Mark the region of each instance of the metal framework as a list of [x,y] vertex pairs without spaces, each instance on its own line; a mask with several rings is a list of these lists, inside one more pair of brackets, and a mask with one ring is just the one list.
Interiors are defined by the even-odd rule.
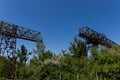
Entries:
[[[84,38],[87,44],[92,44],[92,46],[100,44],[109,48],[113,48],[116,49],[120,48],[120,46],[116,43],[106,37],[105,34],[99,33],[87,27],[82,27],[84,28],[80,28],[78,31],[78,35],[83,38]],[[115,47],[114,48],[114,46],[115,46]]]
[[27,40],[36,42],[38,41],[42,41],[42,39],[40,35],[40,32],[39,32],[29,29],[16,25],[7,23],[7,22],[0,21],[0,56],[6,55],[10,60],[11,64],[10,62],[11,66],[11,79],[15,78],[14,77],[15,64],[16,60],[15,62],[16,52],[16,39],[18,38]]

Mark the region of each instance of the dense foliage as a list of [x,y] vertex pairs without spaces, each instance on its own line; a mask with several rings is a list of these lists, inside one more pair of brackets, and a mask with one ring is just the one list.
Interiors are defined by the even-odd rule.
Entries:
[[[38,43],[37,44],[37,49],[32,51],[32,53],[34,56],[30,58],[30,55],[24,45],[22,45],[20,50],[18,50],[16,66],[15,79],[16,80],[120,80],[120,52],[113,49],[109,49],[101,46],[98,48],[98,46],[92,47],[90,50],[90,54],[89,56],[85,56],[86,54],[86,47],[84,42],[75,38],[74,38],[73,42],[70,42],[70,47],[67,49],[70,51],[66,52],[65,50],[60,51],[62,52],[58,54],[53,52],[49,50],[45,50],[44,51],[45,47],[44,45],[40,46],[42,44]],[[9,79],[9,71],[10,73],[9,66],[9,60],[5,57],[0,56],[0,79]],[[29,58],[31,59],[28,59]]]

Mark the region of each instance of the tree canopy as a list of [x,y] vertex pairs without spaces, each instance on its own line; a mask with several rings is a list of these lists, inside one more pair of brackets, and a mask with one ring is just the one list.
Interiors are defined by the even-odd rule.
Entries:
[[[29,52],[28,51],[24,45],[21,45],[21,49],[18,49],[17,54],[17,60],[15,76],[15,80],[56,80],[119,80],[120,78],[120,52],[113,49],[109,49],[105,47],[101,46],[100,47],[96,46],[90,48],[90,56],[86,56],[86,43],[76,38],[75,37],[71,43],[70,41],[70,47],[69,45],[68,51],[64,50],[61,51],[61,53],[54,53],[50,50],[45,50],[45,47],[42,45],[41,47],[39,43],[36,45],[36,50],[33,50],[33,53],[38,54],[30,58],[29,56]],[[10,73],[9,66],[9,59],[5,57],[1,56],[0,57],[0,79],[9,79],[9,71]]]

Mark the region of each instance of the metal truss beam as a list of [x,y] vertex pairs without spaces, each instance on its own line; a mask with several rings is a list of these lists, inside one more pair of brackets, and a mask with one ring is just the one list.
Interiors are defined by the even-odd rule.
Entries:
[[19,26],[12,24],[7,23],[2,21],[0,21],[0,34],[13,37],[27,40],[32,41],[40,41],[41,37],[40,36],[40,32],[29,29]]
[[16,57],[16,39],[18,38],[27,40],[37,42],[39,41],[42,42],[42,39],[40,35],[40,32],[29,29],[16,25],[7,23],[7,22],[0,21],[0,56],[7,56],[10,61],[10,64],[8,64],[12,67],[10,67],[11,71],[10,76],[11,79],[14,80],[15,72]]
[[[89,44],[97,45],[100,44],[109,48],[113,48],[113,46],[116,50],[116,48],[120,48],[120,46],[116,43],[106,37],[105,34],[99,33],[87,27],[82,27],[84,28],[80,28],[78,31],[78,35],[86,40],[86,43]],[[114,47],[115,46],[117,47]]]

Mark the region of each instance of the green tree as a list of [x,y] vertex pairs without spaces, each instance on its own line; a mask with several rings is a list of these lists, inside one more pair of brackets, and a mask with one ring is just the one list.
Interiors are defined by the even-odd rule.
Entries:
[[0,56],[0,80],[2,78],[6,78],[7,79],[8,78],[9,80],[10,76],[10,70],[9,61],[6,57]]
[[37,42],[36,43],[36,48],[35,50],[34,48],[32,53],[34,54],[34,57],[38,57],[43,51],[44,53],[45,47],[45,46],[43,42],[44,41],[39,41]]
[[63,71],[62,70],[63,80],[75,80],[80,79],[81,80],[85,80],[90,78],[89,75],[89,71],[90,73],[89,68],[90,70],[87,56],[83,56],[80,58],[73,57],[71,55],[65,56],[64,61],[65,66],[64,64],[62,69]]
[[47,59],[51,59],[52,57],[52,53],[49,49],[48,51],[44,51],[40,54],[39,55],[39,60],[43,62]]
[[18,48],[17,55],[17,59],[21,66],[21,64],[26,64],[26,63],[29,58],[30,52],[29,54],[25,46],[23,45],[21,45],[21,49],[19,50]]
[[82,41],[78,39],[75,37],[73,42],[70,42],[70,45],[69,50],[71,54],[75,57],[87,56],[85,55],[87,55],[86,44]]
[[27,75],[27,70],[28,72],[26,62],[28,61],[30,53],[29,54],[25,46],[23,45],[21,45],[20,51],[18,48],[17,52],[17,56],[16,67],[15,77],[19,79],[24,79]]
[[90,65],[91,69],[91,73],[90,74],[92,78],[93,76],[93,79],[100,80],[98,79],[109,80],[118,80],[120,79],[119,75],[120,76],[119,74],[120,70],[120,64],[119,60],[120,60],[119,52],[117,52],[117,51],[113,49],[109,49],[104,47],[103,49],[103,47],[99,49],[98,50],[95,46],[93,49],[92,47],[92,54],[90,58],[90,63],[91,67]]

